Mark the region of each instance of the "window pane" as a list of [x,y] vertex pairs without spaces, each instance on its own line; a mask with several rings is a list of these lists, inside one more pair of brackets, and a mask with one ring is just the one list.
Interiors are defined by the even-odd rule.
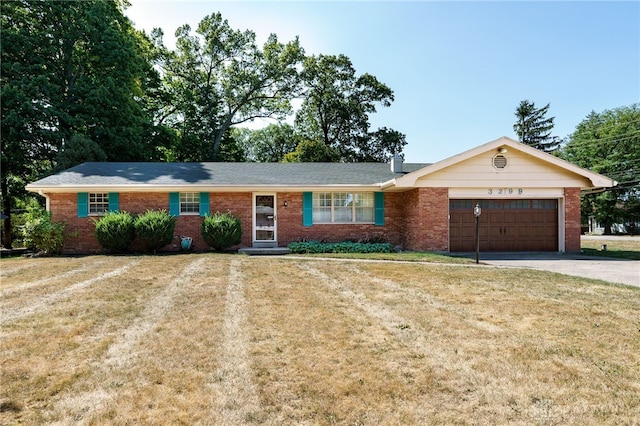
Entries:
[[331,223],[331,202],[332,198],[330,192],[326,193],[320,192],[319,193],[313,192],[313,223]]
[[331,221],[331,212],[330,208],[314,208],[313,213],[313,222],[316,223],[330,223]]
[[353,197],[351,193],[343,192],[337,192],[333,193],[334,215],[334,222],[352,222],[352,209],[351,205],[353,200]]
[[373,207],[374,205],[374,198],[373,193],[354,193],[355,201],[355,205],[358,207]]
[[185,192],[180,194],[180,213],[199,213],[199,192]]
[[359,222],[373,222],[374,220],[374,211],[373,207],[356,207],[356,221]]
[[334,211],[334,221],[337,222],[351,222],[352,220],[352,208],[350,207],[336,207]]
[[313,207],[330,207],[331,205],[331,193],[313,193]]
[[352,202],[352,194],[343,192],[339,193],[334,193],[333,197],[334,205],[334,206],[339,207],[343,207],[350,206]]
[[108,193],[89,193],[89,214],[102,214],[107,212],[109,206],[108,197]]

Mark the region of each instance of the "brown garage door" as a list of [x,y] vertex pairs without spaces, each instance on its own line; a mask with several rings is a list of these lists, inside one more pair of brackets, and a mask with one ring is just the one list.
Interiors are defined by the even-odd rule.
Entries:
[[473,212],[473,208],[478,201],[482,210],[480,218],[480,251],[558,251],[558,203],[556,199],[530,200],[520,200],[450,200],[450,252],[475,252],[475,224]]

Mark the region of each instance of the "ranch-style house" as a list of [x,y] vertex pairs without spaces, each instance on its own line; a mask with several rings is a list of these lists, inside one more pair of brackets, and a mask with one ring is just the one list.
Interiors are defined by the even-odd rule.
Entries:
[[[27,185],[26,189],[44,196],[53,220],[66,223],[64,253],[88,253],[102,251],[94,235],[94,220],[109,211],[122,210],[135,214],[164,209],[176,217],[176,235],[192,237],[194,250],[208,250],[200,234],[201,216],[218,211],[232,213],[241,219],[243,230],[241,247],[284,247],[291,242],[303,240],[343,241],[381,238],[407,250],[447,252],[475,251],[475,205],[480,207],[480,251],[578,251],[580,247],[580,192],[615,186],[615,181],[508,138],[503,137],[433,164],[409,164],[396,157],[390,163],[160,163],[144,162],[122,163],[99,162],[85,163]],[[164,250],[180,250],[178,240]]]

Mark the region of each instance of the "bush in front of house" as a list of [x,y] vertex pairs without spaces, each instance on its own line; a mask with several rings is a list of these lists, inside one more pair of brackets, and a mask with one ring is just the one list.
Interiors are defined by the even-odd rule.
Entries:
[[95,226],[95,234],[98,241],[104,250],[110,253],[124,253],[128,251],[135,237],[135,230],[134,219],[132,215],[125,211],[114,211],[107,213],[98,220],[94,220]]
[[166,210],[148,210],[147,212],[137,217],[134,222],[135,233],[137,237],[141,242],[145,248],[147,252],[152,252],[155,254],[157,250],[172,242],[174,233],[176,221],[174,217],[169,214]]
[[26,247],[48,255],[61,253],[64,241],[64,224],[52,221],[51,217],[51,213],[41,209],[35,210],[29,209],[26,215],[26,221],[23,229],[24,241]]
[[325,243],[314,241],[307,241],[305,242],[294,242],[289,244],[288,247],[291,253],[298,254],[336,253],[392,253],[396,251],[394,245],[390,243],[375,243],[353,242]]
[[201,234],[206,243],[213,249],[217,251],[221,251],[241,243],[242,232],[240,219],[234,216],[230,213],[223,213],[217,212],[213,214],[205,216],[201,226]]

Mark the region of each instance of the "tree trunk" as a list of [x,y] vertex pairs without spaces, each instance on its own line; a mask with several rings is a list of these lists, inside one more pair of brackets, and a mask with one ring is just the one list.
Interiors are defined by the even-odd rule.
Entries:
[[12,249],[11,214],[11,198],[8,192],[8,183],[5,177],[0,183],[1,188],[1,192],[3,196],[2,209],[2,213],[6,214],[6,219],[3,220],[3,234],[2,243],[4,247],[8,249]]

